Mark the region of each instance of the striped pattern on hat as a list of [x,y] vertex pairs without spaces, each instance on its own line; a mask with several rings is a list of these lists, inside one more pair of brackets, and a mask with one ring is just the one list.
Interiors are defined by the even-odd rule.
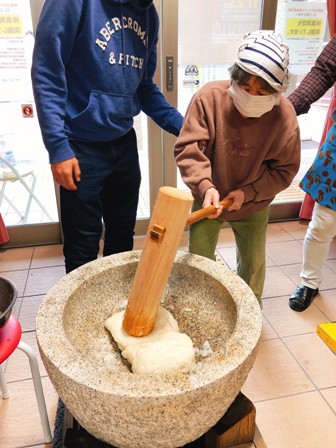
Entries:
[[289,50],[288,46],[281,38],[281,37],[270,30],[259,30],[246,34],[239,48],[236,63],[244,70],[253,75],[262,77],[271,86],[278,92],[284,92],[288,87],[290,75],[288,68],[289,60]]

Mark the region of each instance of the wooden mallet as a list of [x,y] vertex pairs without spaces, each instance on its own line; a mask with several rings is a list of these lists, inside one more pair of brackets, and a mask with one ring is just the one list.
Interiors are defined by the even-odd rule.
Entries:
[[[161,187],[154,205],[143,250],[138,264],[123,320],[123,327],[128,334],[139,337],[148,335],[152,330],[161,301],[162,296],[167,283],[182,235],[187,225],[202,219],[214,213],[217,208],[212,205],[190,214],[189,212],[193,199],[190,194],[172,187]],[[225,209],[231,204],[231,200],[219,202]]]

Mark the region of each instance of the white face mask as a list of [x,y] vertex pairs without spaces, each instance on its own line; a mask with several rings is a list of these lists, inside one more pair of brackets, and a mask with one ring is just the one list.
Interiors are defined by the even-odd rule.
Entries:
[[273,105],[279,104],[279,95],[260,95],[256,96],[250,94],[243,89],[239,87],[235,81],[232,81],[232,84],[228,90],[228,92],[232,98],[235,106],[242,115],[246,117],[252,117],[257,118],[270,111],[275,106]]

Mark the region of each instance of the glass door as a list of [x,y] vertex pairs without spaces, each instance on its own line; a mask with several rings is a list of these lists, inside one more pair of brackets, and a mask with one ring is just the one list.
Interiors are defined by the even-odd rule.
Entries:
[[31,3],[27,0],[18,0],[14,2],[0,1],[0,66],[1,70],[0,77],[0,210],[9,234],[9,241],[8,246],[14,246],[46,242],[59,242],[61,237],[59,227],[56,194],[46,152],[42,140],[37,119],[30,77],[31,59],[34,42],[34,28],[42,3],[36,1]]
[[[0,90],[0,210],[9,234],[9,241],[6,247],[40,244],[57,243],[62,241],[59,219],[59,190],[53,181],[47,154],[42,140],[35,108],[31,83],[30,72],[35,30],[44,0],[16,0],[16,2],[5,2],[0,0],[0,65],[1,69]],[[142,178],[137,216],[136,234],[146,233],[152,206],[158,187],[162,185],[162,133],[154,123],[150,122],[145,114],[141,113],[133,120],[137,136]],[[160,61],[156,76],[159,86],[161,83]],[[155,145],[155,152],[149,149],[150,145]]]
[[[292,81],[287,93],[292,92],[309,70],[322,48],[324,42],[329,40],[328,31],[325,27],[326,19],[325,0],[313,1],[296,1],[280,0],[276,2],[267,2],[260,0],[215,0],[211,2],[180,0],[163,1],[163,30],[164,59],[171,56],[174,60],[176,72],[174,79],[178,87],[177,98],[178,109],[183,115],[193,94],[206,82],[217,79],[228,79],[228,67],[234,62],[238,45],[241,41],[244,33],[258,29],[276,29],[288,42],[294,63],[296,57],[302,57],[295,46],[298,40],[290,37],[296,34],[296,38],[304,35],[302,28],[306,30],[306,39],[301,38],[301,46],[309,48],[311,53],[298,74],[294,65],[290,68],[293,72]],[[324,121],[330,98],[330,91],[322,99],[313,105],[309,113],[299,118],[302,141],[302,159],[300,171],[289,188],[277,196],[271,205],[271,220],[297,219],[304,194],[298,185],[304,170],[308,168],[311,160],[315,156],[323,128]],[[171,157],[171,148],[167,141],[164,145],[166,157]],[[187,189],[177,172],[177,188]],[[294,21],[292,16],[298,8],[302,8],[300,21],[298,16]],[[309,18],[304,15],[308,8]],[[175,46],[176,36],[178,40]]]
[[[284,36],[290,50],[290,63],[289,67],[291,74],[290,85],[286,93],[287,96],[298,86],[314,64],[317,57],[330,38],[327,23],[327,11],[326,0],[291,1],[285,0],[278,0],[275,24],[275,30]],[[290,187],[278,194],[274,201],[274,205],[271,216],[274,220],[284,216],[293,217],[298,217],[303,199],[305,194],[298,185],[313,161],[318,149],[331,96],[331,88],[321,99],[312,104],[309,112],[298,117],[301,136],[301,161],[300,168]]]

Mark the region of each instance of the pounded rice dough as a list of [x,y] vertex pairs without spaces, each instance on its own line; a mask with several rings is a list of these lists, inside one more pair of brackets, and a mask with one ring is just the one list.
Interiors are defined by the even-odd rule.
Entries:
[[170,373],[190,366],[194,361],[194,349],[191,339],[185,333],[179,333],[178,325],[171,313],[162,307],[160,307],[152,330],[149,335],[142,337],[135,337],[130,335],[124,330],[122,325],[124,316],[124,311],[116,313],[106,320],[105,326],[110,332],[122,352],[122,356],[128,360],[134,373],[149,374],[156,373]]

